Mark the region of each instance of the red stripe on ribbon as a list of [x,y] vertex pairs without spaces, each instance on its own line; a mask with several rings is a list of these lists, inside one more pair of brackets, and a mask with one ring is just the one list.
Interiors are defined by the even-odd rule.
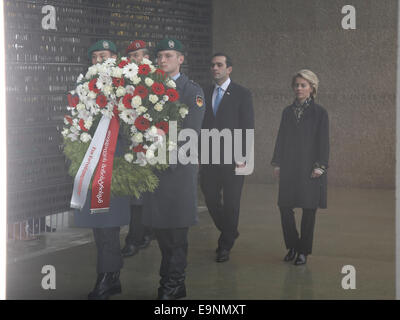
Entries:
[[91,212],[103,212],[108,211],[110,204],[111,189],[112,173],[114,157],[120,125],[118,119],[115,115],[111,120],[106,136],[100,158],[98,163],[93,181],[91,201]]

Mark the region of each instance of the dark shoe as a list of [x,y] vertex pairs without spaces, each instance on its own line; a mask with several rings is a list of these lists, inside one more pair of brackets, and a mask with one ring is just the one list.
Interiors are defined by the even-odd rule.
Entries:
[[125,257],[129,257],[135,255],[139,252],[140,249],[139,246],[137,246],[133,244],[126,244],[124,248],[121,251],[122,256]]
[[105,272],[107,273],[102,273],[98,275],[95,287],[88,295],[88,300],[107,300],[111,295],[121,293],[121,284],[119,278],[120,272]]
[[295,249],[291,248],[288,252],[284,258],[285,263],[286,262],[291,261],[296,257],[296,253]]
[[307,260],[307,255],[306,255],[299,253],[297,256],[296,260],[294,261],[294,265],[302,265],[306,264]]
[[138,247],[139,249],[143,249],[147,248],[150,244],[152,240],[150,236],[144,236],[143,241],[142,243],[138,245]]
[[186,297],[186,291],[185,284],[183,283],[176,287],[172,287],[165,286],[159,287],[158,292],[158,300],[174,300]]
[[216,262],[224,262],[229,260],[229,257],[230,251],[225,249],[219,249],[217,253]]

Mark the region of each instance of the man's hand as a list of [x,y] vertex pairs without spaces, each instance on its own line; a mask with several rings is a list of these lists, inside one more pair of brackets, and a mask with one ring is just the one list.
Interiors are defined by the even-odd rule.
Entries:
[[275,167],[273,173],[274,177],[279,178],[280,174],[280,167]]
[[245,161],[244,163],[238,162],[240,163],[236,163],[236,168],[244,168],[246,165]]
[[315,168],[312,173],[311,176],[311,178],[319,178],[323,173],[323,171],[321,169],[317,168]]

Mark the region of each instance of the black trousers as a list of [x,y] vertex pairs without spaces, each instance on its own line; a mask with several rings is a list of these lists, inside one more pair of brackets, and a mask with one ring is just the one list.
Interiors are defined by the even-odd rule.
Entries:
[[295,248],[296,252],[301,253],[307,255],[312,253],[313,236],[314,232],[315,220],[316,209],[307,209],[303,208],[303,211],[301,223],[301,234],[300,238],[297,230],[296,225],[293,208],[285,207],[280,207],[281,216],[281,220],[285,244],[287,249]]
[[161,280],[160,281],[161,286],[167,285],[170,286],[178,286],[184,283],[185,277],[185,271],[187,264],[188,240],[188,228],[175,228],[173,229],[153,229],[155,233],[162,256],[160,271]]
[[108,228],[94,228],[93,231],[95,241],[97,249],[97,273],[114,272],[120,271],[123,265],[123,259],[121,254],[120,241],[120,227],[110,227]]
[[125,239],[126,244],[138,245],[142,244],[145,236],[150,236],[152,233],[152,229],[149,227],[143,225],[142,220],[142,205],[131,205],[131,216],[128,233]]
[[235,169],[234,165],[202,165],[200,173],[200,178],[201,188],[204,195],[206,204],[209,212],[216,226],[221,233],[218,242],[218,248],[229,250],[233,247],[235,240],[239,235],[238,228],[239,219],[240,201],[244,180],[244,175],[235,175]]

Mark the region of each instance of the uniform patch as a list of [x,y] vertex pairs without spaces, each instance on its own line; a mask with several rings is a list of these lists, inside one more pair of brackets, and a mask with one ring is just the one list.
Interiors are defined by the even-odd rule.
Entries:
[[204,100],[202,96],[198,95],[196,97],[196,103],[198,107],[202,107],[204,104]]
[[103,48],[105,49],[109,49],[109,43],[105,41],[103,43]]
[[169,49],[170,47],[171,49],[175,47],[175,45],[174,41],[170,40],[168,42]]

